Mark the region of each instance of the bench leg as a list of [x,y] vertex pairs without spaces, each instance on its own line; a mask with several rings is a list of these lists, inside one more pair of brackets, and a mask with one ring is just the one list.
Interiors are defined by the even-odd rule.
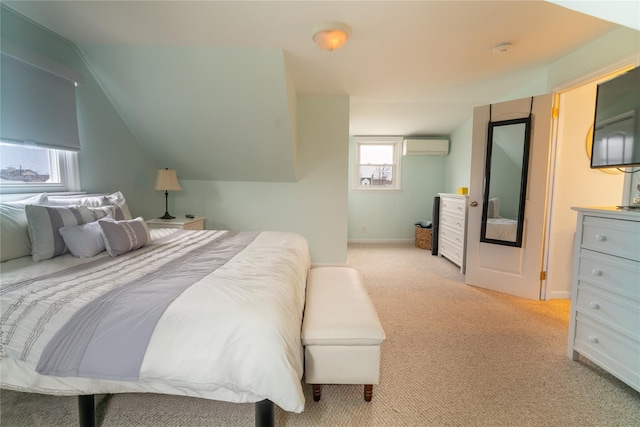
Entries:
[[322,386],[319,384],[314,384],[312,385],[313,393],[313,398],[315,402],[317,402],[321,400],[321,392]]
[[364,400],[368,402],[370,402],[372,398],[373,389],[373,385],[369,384],[365,385],[364,386]]

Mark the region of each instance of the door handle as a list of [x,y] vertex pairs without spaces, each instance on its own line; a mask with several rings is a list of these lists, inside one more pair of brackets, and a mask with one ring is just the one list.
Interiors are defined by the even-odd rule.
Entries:
[[479,204],[475,201],[472,201],[470,204],[471,207],[475,207]]

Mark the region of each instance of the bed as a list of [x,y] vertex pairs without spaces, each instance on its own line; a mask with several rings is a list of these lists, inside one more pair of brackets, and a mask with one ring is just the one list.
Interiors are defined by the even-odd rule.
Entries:
[[517,227],[517,220],[506,218],[488,218],[486,226],[486,238],[491,239],[514,242],[516,241]]
[[[306,240],[298,234],[282,232],[236,232],[221,230],[194,231],[144,228],[149,240],[140,247],[111,256],[117,245],[105,237],[107,249],[94,256],[81,258],[68,252],[36,262],[31,255],[8,260],[0,264],[1,340],[0,363],[1,387],[13,390],[58,395],[88,396],[80,399],[81,421],[89,412],[87,424],[91,425],[93,394],[148,392],[190,396],[232,402],[256,402],[256,422],[263,417],[273,420],[273,403],[290,412],[303,412],[305,402],[302,390],[303,356],[300,333],[310,259]],[[108,217],[95,222],[117,226],[142,227],[133,219],[114,220]],[[87,221],[74,227],[79,229],[89,225]]]

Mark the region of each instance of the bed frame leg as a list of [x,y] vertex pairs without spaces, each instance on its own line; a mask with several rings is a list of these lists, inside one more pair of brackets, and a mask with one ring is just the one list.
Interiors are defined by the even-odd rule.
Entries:
[[96,427],[96,418],[95,403],[95,399],[94,395],[78,395],[79,423],[80,427]]
[[272,401],[267,400],[263,400],[255,403],[255,427],[275,427],[275,406]]

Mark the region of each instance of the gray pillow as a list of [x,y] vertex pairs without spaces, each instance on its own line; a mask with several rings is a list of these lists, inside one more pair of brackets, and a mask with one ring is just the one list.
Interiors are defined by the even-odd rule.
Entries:
[[98,221],[101,227],[102,236],[108,253],[113,257],[138,249],[146,245],[151,240],[146,223],[142,217],[139,217],[134,219],[118,221],[109,218]]
[[64,241],[66,246],[73,256],[81,258],[87,258],[95,256],[106,249],[101,232],[101,228],[97,220],[92,222],[77,226],[62,227],[58,230]]
[[26,205],[25,212],[27,217],[29,237],[31,241],[31,252],[33,261],[39,261],[49,259],[67,253],[68,250],[63,238],[58,231],[60,227],[68,227],[80,225],[113,215],[114,211],[112,207],[107,206],[94,208],[90,208],[86,206],[52,206]]

